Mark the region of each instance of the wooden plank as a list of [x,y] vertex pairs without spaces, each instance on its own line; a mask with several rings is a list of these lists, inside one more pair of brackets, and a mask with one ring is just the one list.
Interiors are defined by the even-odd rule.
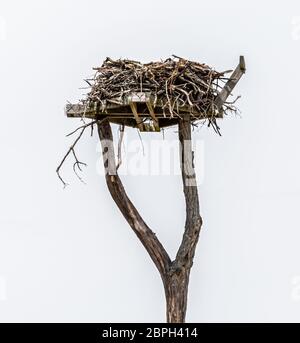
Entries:
[[[95,102],[95,106],[85,109],[84,105],[73,104],[68,104],[65,109],[65,113],[67,117],[76,118],[80,118],[84,117],[86,118],[95,119],[99,118],[103,116],[108,116],[112,118],[135,118],[132,111],[128,112],[121,112],[121,106],[115,110],[110,110],[103,112],[97,107]],[[166,118],[172,118],[168,113],[164,114],[156,111],[155,118],[160,120]],[[202,114],[197,112],[192,112],[190,116],[196,117],[200,119],[204,119],[207,117]],[[145,113],[139,113],[139,118],[145,118],[149,117],[153,118],[151,114]],[[185,108],[180,108],[180,114],[184,114],[184,112],[191,112]],[[221,114],[216,118],[222,118]],[[161,110],[158,106],[156,110]],[[128,109],[129,111],[129,106]]]
[[97,110],[97,104],[95,103],[92,105],[87,107],[83,105],[79,104],[67,104],[65,108],[65,114],[69,117],[79,117],[96,118]]
[[130,102],[130,106],[136,121],[138,127],[141,132],[142,130],[143,132],[144,128],[141,118],[140,118],[138,113],[137,111],[137,107],[135,102]]
[[[158,119],[169,117],[172,117],[167,111],[165,114],[161,113],[163,104],[158,98],[156,105],[156,111],[154,112],[151,95],[148,93],[137,92],[131,94],[125,98],[123,103],[109,103],[108,100],[105,104],[106,108],[102,108],[99,102],[92,103],[87,107],[81,104],[67,104],[65,108],[65,114],[69,117],[79,118],[83,117],[92,119],[96,119],[103,116],[108,116],[116,118],[126,118],[131,117],[135,118],[136,116],[132,110],[132,103],[136,103],[135,108],[137,114],[137,105],[141,106],[145,106],[141,111],[140,109],[138,116],[141,118],[151,117],[154,123],[156,130],[159,130],[159,123]],[[187,112],[191,114],[191,115],[200,119],[204,119],[208,117],[208,115],[201,113],[192,111],[188,106],[180,107],[180,114]],[[225,90],[222,90],[219,95],[219,103],[225,96],[226,98]],[[222,118],[222,112],[220,111],[216,118]],[[149,114],[143,112],[148,109]]]

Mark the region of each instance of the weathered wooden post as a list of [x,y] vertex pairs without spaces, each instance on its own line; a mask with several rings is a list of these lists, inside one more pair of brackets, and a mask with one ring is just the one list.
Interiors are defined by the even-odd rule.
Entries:
[[[80,127],[71,134],[80,131],[78,136],[70,148],[57,169],[58,175],[65,184],[60,174],[60,170],[67,156],[71,154],[75,158],[74,169],[75,173],[84,164],[78,160],[75,151],[75,147],[87,127],[97,125],[99,137],[101,142],[106,183],[113,199],[130,226],[144,246],[160,273],[165,290],[167,323],[180,323],[185,322],[189,277],[202,224],[202,219],[200,213],[196,177],[193,161],[193,154],[191,140],[191,125],[204,120],[220,134],[217,119],[223,117],[224,113],[235,110],[233,105],[234,101],[227,102],[228,97],[245,71],[245,64],[244,59],[241,55],[239,64],[228,79],[224,76],[227,72],[218,73],[205,65],[180,58],[170,59],[163,62],[144,64],[135,61],[123,60],[114,61],[108,58],[100,68],[95,68],[97,72],[87,98],[80,104],[67,104],[66,113],[68,117],[87,119],[92,119],[91,122]],[[180,148],[180,157],[183,188],[186,206],[186,218],[182,241],[180,245],[175,260],[171,259],[155,234],[145,222],[127,195],[117,171],[118,167],[113,146],[113,137],[110,123],[136,128],[142,132],[159,131],[166,126],[178,125]],[[220,87],[220,82],[224,82],[224,86]]]

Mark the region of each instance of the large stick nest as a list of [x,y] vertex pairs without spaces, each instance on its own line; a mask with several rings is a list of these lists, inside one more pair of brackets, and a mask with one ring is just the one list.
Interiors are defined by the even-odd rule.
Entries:
[[180,116],[181,109],[188,109],[191,114],[199,118],[216,118],[229,111],[237,111],[232,102],[225,102],[220,109],[215,105],[215,99],[225,83],[228,79],[225,74],[232,71],[217,72],[207,65],[187,60],[174,56],[163,61],[152,62],[144,64],[136,61],[124,59],[113,60],[110,58],[106,58],[101,67],[94,68],[96,73],[93,79],[86,80],[91,88],[91,89],[83,103],[87,104],[97,102],[101,103],[101,108],[105,109],[108,104],[124,104],[128,95],[141,92],[146,93],[150,93],[154,99],[154,106],[158,105],[162,108],[163,112],[173,116]]
[[[136,61],[125,59],[113,60],[107,57],[101,67],[95,68],[96,72],[94,78],[86,80],[90,89],[85,99],[80,102],[84,105],[84,111],[82,118],[84,124],[68,135],[72,135],[79,131],[79,134],[63,158],[57,169],[57,174],[66,187],[66,183],[60,175],[60,170],[69,155],[73,155],[75,161],[72,168],[81,181],[82,179],[77,173],[85,163],[79,161],[75,152],[75,147],[86,129],[90,126],[92,135],[94,125],[100,122],[97,116],[89,124],[84,121],[86,109],[91,105],[99,105],[102,112],[109,114],[108,109],[116,110],[123,106],[127,107],[129,98],[137,94],[150,94],[151,104],[156,111],[160,110],[167,117],[181,117],[182,113],[190,112],[192,122],[202,119],[208,120],[208,126],[212,126],[215,131],[220,134],[216,119],[221,117],[229,111],[237,111],[234,105],[235,101],[226,101],[228,94],[222,100],[222,89],[230,93],[235,84],[231,85],[231,90],[223,86],[230,79],[224,76],[232,70],[219,72],[204,64],[191,61],[174,56],[163,61],[153,62],[144,64]],[[245,72],[244,60],[241,56],[239,65],[242,73]],[[124,134],[120,135],[117,169],[120,164],[120,143]],[[237,75],[235,81],[239,79],[241,75]],[[146,101],[148,107],[149,97]],[[101,120],[106,120],[106,116]]]

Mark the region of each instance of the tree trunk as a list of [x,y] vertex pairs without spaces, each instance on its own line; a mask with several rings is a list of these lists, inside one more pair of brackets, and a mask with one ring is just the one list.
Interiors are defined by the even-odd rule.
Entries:
[[202,223],[202,219],[200,215],[198,194],[196,178],[194,167],[191,134],[191,125],[189,115],[186,116],[180,120],[178,126],[179,130],[180,152],[180,160],[184,194],[186,205],[186,217],[185,228],[181,244],[179,248],[175,260],[171,264],[165,284],[165,289],[167,309],[167,319],[168,323],[181,323],[185,322],[187,303],[189,279],[190,271],[193,264],[193,261]]
[[187,304],[188,286],[189,276],[184,272],[182,272],[168,277],[165,284],[166,308],[166,317],[168,323],[184,323],[186,314]]

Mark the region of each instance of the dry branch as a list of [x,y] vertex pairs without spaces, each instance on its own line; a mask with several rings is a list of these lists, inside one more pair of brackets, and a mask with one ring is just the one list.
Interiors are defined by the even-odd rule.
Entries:
[[59,178],[66,188],[67,184],[62,177],[60,173],[60,171],[68,156],[71,154],[73,155],[75,161],[73,165],[73,170],[76,175],[81,182],[83,182],[82,178],[79,175],[76,169],[76,168],[80,171],[82,171],[81,166],[86,166],[86,163],[82,162],[78,159],[75,151],[75,147],[81,138],[83,134],[87,127],[93,127],[93,125],[98,121],[96,120],[89,123],[83,125],[77,128],[73,131],[67,135],[67,137],[72,135],[79,131],[80,131],[78,135],[75,140],[69,148],[67,152],[64,156],[56,170],[56,172]]

